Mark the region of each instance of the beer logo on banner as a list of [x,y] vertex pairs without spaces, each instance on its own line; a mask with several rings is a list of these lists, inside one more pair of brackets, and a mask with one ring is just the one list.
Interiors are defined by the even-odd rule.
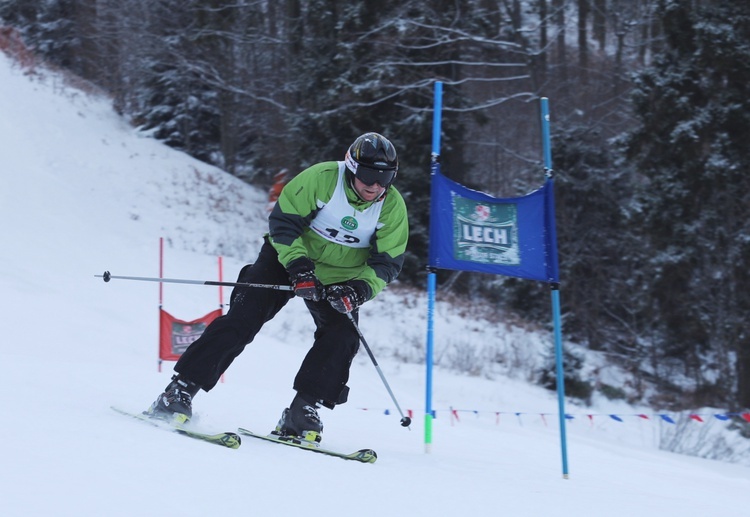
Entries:
[[174,322],[172,325],[172,354],[181,355],[189,346],[191,344],[201,336],[207,326],[206,322],[194,322],[190,325]]
[[454,195],[454,259],[487,264],[520,265],[520,252],[518,244],[518,234],[517,207],[515,203],[489,203],[475,201]]

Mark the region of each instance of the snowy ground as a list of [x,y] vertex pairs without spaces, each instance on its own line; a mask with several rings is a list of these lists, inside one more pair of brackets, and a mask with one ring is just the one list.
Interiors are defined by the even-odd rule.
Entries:
[[[158,237],[166,237],[165,278],[216,279],[216,255],[224,255],[225,279],[233,279],[243,264],[254,259],[264,227],[265,194],[136,133],[101,101],[66,88],[61,78],[27,76],[0,54],[0,219],[4,238],[0,260],[4,336],[0,349],[4,388],[0,393],[0,516],[302,515],[319,516],[494,515],[739,515],[750,499],[750,468],[657,451],[662,424],[656,421],[576,418],[568,424],[569,479],[563,479],[556,417],[554,396],[516,377],[482,378],[436,371],[434,441],[430,455],[423,444],[424,367],[392,359],[393,349],[412,359],[425,332],[424,297],[409,305],[392,290],[363,309],[362,328],[403,408],[416,411],[411,431],[404,429],[366,353],[358,355],[352,370],[350,403],[323,414],[326,446],[346,451],[372,446],[380,455],[376,465],[352,463],[246,439],[239,450],[229,450],[184,438],[122,417],[109,409],[112,404],[136,411],[146,408],[168,381],[170,369],[157,373],[158,286],[150,283],[94,279],[106,269],[117,275],[158,276]],[[213,432],[245,427],[269,431],[292,396],[291,380],[308,346],[311,323],[302,303],[295,300],[261,334],[228,371],[224,384],[196,398],[197,426]],[[437,356],[442,343],[512,334],[518,355],[537,348],[549,336],[458,320],[448,309],[438,308]],[[193,319],[219,306],[215,287],[167,285],[164,292],[164,308],[184,319]],[[460,421],[450,419],[449,407],[478,411],[459,413]],[[633,408],[613,405],[600,411],[633,413]]]

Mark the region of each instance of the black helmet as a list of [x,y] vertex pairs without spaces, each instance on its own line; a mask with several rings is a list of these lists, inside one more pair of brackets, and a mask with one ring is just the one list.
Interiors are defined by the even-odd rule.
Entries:
[[372,185],[376,182],[386,189],[391,185],[398,171],[398,160],[396,150],[390,141],[378,133],[370,132],[362,135],[355,140],[346,153],[345,162],[347,167],[351,174],[368,186]]

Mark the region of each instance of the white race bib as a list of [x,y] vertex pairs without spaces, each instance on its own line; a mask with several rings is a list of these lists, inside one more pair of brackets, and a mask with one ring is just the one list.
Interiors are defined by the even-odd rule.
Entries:
[[326,204],[319,200],[317,205],[322,207],[311,222],[310,227],[318,234],[329,241],[346,246],[356,248],[366,248],[370,246],[370,240],[378,227],[378,221],[383,205],[383,199],[377,201],[361,212],[349,204],[345,190],[345,162],[338,162],[339,168],[337,185],[331,199]]

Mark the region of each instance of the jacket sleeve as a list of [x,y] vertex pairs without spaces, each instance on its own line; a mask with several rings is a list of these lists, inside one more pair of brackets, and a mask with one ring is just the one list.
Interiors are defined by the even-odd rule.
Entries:
[[269,233],[272,244],[279,254],[279,262],[285,267],[293,260],[307,255],[307,251],[300,237],[309,226],[312,220],[320,209],[317,205],[319,199],[327,202],[335,185],[338,171],[338,166],[336,162],[324,162],[313,166],[303,171],[288,183],[281,192],[277,203],[269,216]]

